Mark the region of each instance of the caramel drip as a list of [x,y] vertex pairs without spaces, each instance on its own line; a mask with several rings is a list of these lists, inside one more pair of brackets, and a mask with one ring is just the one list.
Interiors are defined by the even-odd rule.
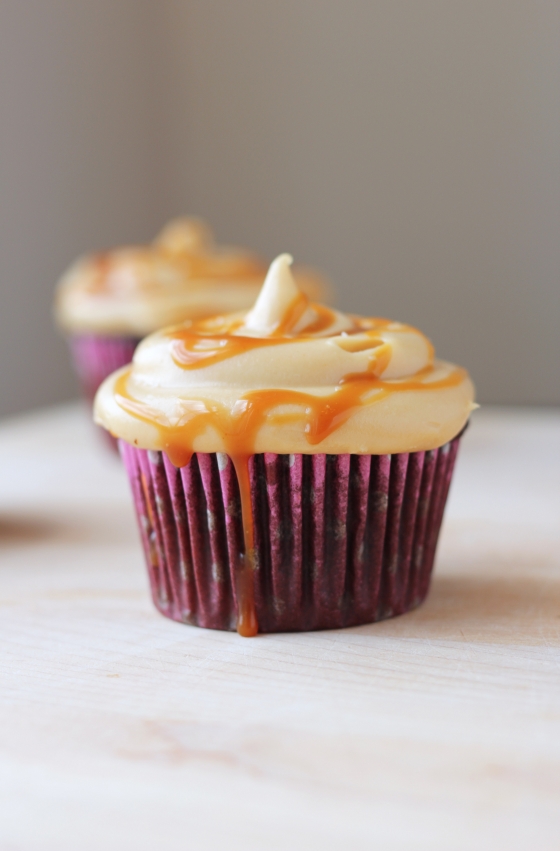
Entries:
[[[259,430],[276,407],[283,406],[296,406],[301,409],[305,420],[305,435],[310,446],[318,446],[324,439],[348,420],[354,410],[364,405],[375,404],[395,392],[432,390],[458,386],[467,374],[462,368],[457,368],[444,378],[433,381],[425,381],[434,371],[434,366],[428,366],[409,379],[385,381],[377,377],[376,373],[382,373],[391,355],[384,344],[376,350],[368,372],[346,375],[332,393],[323,397],[289,389],[267,389],[245,392],[230,410],[223,404],[202,399],[187,401],[185,414],[177,425],[163,424],[155,411],[132,397],[126,388],[130,369],[121,374],[115,383],[115,399],[120,406],[134,416],[155,426],[160,433],[160,446],[175,466],[182,467],[190,462],[196,438],[212,426],[223,438],[226,451],[235,466],[240,490],[245,548],[245,554],[236,572],[238,611],[237,629],[240,635],[251,636],[259,632],[254,602],[254,532],[248,463],[254,451]],[[270,338],[232,338],[227,338],[226,351],[213,351],[210,356],[220,360],[235,353],[227,346],[240,344],[242,351],[257,345],[274,345]],[[195,368],[199,361],[180,362],[186,368]]]
[[244,552],[236,571],[236,592],[238,609],[236,626],[238,634],[244,637],[255,637],[258,633],[258,622],[256,612],[254,596],[254,572],[256,568],[254,540],[254,527],[251,500],[251,493],[249,471],[249,456],[236,454],[231,458],[236,471],[240,492],[244,541]]

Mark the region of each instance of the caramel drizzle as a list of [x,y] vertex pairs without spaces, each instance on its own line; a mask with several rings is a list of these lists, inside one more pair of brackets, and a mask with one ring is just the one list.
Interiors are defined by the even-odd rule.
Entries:
[[[295,298],[282,321],[270,336],[264,337],[242,336],[236,333],[242,326],[242,319],[220,318],[204,319],[183,324],[166,332],[171,339],[170,347],[173,360],[180,367],[187,370],[210,366],[238,355],[261,348],[286,344],[295,341],[315,340],[332,326],[336,318],[333,311],[322,305],[314,304],[313,309],[317,317],[305,328],[303,333],[292,336],[287,336],[287,331],[297,323],[309,305],[307,298],[303,295]],[[346,331],[347,336],[359,333],[364,333],[371,338],[371,348],[381,343],[378,337],[379,332],[392,324],[390,320],[375,319],[365,322],[357,317],[351,317],[354,321],[352,327]],[[408,330],[409,326],[400,326],[400,330]]]
[[[290,332],[301,318],[309,306],[309,299],[303,292],[299,292],[297,296],[292,301],[285,313],[281,321],[273,331],[273,336],[281,336]],[[328,315],[325,315],[325,321],[329,321]],[[332,312],[327,309],[328,313],[332,316]]]
[[[130,369],[121,374],[115,383],[115,398],[118,404],[130,414],[155,426],[159,430],[161,446],[176,467],[186,466],[192,457],[194,441],[212,425],[222,436],[226,451],[235,467],[240,490],[245,548],[245,555],[236,572],[238,608],[237,632],[246,637],[257,635],[258,627],[254,601],[254,573],[255,567],[254,536],[249,471],[249,459],[254,452],[258,431],[274,409],[280,406],[296,406],[303,411],[306,438],[311,447],[318,446],[324,439],[348,420],[354,410],[364,405],[375,404],[395,392],[432,390],[458,386],[464,379],[466,371],[458,366],[446,377],[433,381],[424,380],[435,370],[429,365],[410,379],[385,381],[379,378],[390,360],[390,345],[384,344],[376,349],[367,372],[346,375],[330,395],[318,396],[290,389],[274,389],[250,391],[242,395],[231,410],[221,403],[202,399],[188,401],[183,419],[175,426],[158,421],[158,414],[129,394],[127,386]],[[187,369],[205,366],[254,348],[289,342],[284,338],[254,338],[242,337],[208,338],[212,343],[217,340],[219,346],[199,355],[195,348],[192,326],[173,335],[182,346],[173,346],[173,357],[179,365]]]
[[[134,253],[131,261],[140,264],[150,264],[151,259],[159,259],[171,264],[183,273],[186,285],[192,279],[201,279],[233,285],[246,279],[254,280],[256,285],[261,284],[267,269],[260,261],[249,255],[224,255],[190,251],[174,252],[159,246],[141,246],[127,250]],[[115,290],[115,286],[110,276],[111,272],[120,264],[119,250],[115,252],[103,252],[92,256],[91,260],[94,274],[87,286],[87,291],[93,295],[104,295]],[[142,289],[153,291],[160,289],[149,275],[142,282]]]

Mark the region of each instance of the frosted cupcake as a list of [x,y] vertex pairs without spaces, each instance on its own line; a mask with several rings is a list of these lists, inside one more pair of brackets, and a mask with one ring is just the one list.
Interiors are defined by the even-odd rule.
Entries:
[[436,359],[428,338],[412,327],[388,320],[350,316],[308,300],[291,275],[289,254],[275,260],[252,310],[185,323],[151,335],[137,348],[132,365],[107,378],[97,394],[94,419],[121,440],[121,450],[131,481],[155,604],[163,614],[178,621],[218,629],[236,629],[243,635],[277,631],[331,628],[362,624],[402,613],[418,605],[427,593],[441,521],[460,436],[473,405],[473,386],[464,368]]
[[[129,362],[140,339],[163,326],[189,319],[197,319],[217,313],[245,309],[252,305],[264,280],[267,267],[260,258],[245,250],[216,246],[208,226],[198,219],[185,218],[172,221],[151,245],[123,248],[79,259],[63,276],[57,287],[55,310],[58,322],[68,334],[74,363],[86,396],[92,400],[99,385],[111,372]],[[302,268],[299,275],[301,285],[312,298],[324,296],[326,285],[320,275]]]

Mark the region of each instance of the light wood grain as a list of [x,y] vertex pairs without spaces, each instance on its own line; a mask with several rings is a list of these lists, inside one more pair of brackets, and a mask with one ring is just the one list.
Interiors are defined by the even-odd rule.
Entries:
[[0,851],[150,851],[154,849],[291,849],[419,849],[466,850],[560,848],[560,414],[553,412],[491,410],[478,412],[462,446],[429,600],[414,613],[376,625],[334,632],[240,638],[234,634],[200,630],[164,620],[151,605],[125,477],[118,461],[97,445],[82,409],[68,407],[4,423],[0,428]]

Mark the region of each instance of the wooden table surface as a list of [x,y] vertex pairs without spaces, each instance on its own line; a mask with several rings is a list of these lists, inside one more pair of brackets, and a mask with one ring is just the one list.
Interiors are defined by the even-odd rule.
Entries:
[[560,849],[560,413],[491,408],[476,413],[461,450],[428,601],[416,612],[375,625],[332,632],[262,636],[252,640],[166,621],[152,609],[124,471],[92,434],[84,409],[70,405],[0,424],[0,851],[129,851],[223,849],[227,851],[419,849],[442,850]]

